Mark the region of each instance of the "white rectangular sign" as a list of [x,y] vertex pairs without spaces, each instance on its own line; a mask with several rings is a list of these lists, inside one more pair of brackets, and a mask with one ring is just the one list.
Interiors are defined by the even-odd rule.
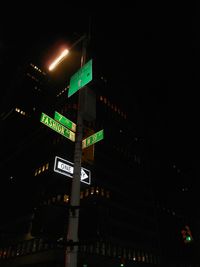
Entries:
[[[54,167],[54,171],[63,175],[67,176],[71,178],[73,178],[74,168],[74,163],[71,162],[57,156],[55,158]],[[91,184],[91,171],[82,167],[81,168],[81,174],[80,181],[87,184]]]

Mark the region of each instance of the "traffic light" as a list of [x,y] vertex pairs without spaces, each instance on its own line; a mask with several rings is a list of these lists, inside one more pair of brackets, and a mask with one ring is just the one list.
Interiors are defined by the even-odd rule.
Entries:
[[185,225],[184,229],[182,229],[181,234],[182,232],[182,237],[185,244],[190,243],[192,240],[193,242],[193,237],[190,229],[188,225]]

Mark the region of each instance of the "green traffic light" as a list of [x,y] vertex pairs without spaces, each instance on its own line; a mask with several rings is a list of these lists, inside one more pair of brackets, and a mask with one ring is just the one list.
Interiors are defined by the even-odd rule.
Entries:
[[191,237],[189,236],[187,236],[186,239],[187,241],[191,241]]

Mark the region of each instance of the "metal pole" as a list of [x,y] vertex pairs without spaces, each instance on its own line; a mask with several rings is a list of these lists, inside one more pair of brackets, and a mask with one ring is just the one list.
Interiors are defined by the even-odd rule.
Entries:
[[[78,233],[79,217],[80,195],[80,183],[81,169],[82,147],[83,122],[82,109],[81,105],[82,101],[81,100],[84,88],[79,91],[78,101],[77,120],[77,127],[75,143],[74,158],[74,172],[72,182],[71,195],[70,200],[69,221],[68,225],[67,242],[72,241],[72,246],[70,247],[67,246],[65,252],[65,267],[77,267],[78,249],[78,244],[74,245],[74,243],[78,242]],[[82,50],[81,63],[81,68],[85,64],[86,56],[86,51],[87,39],[86,36],[83,40]]]

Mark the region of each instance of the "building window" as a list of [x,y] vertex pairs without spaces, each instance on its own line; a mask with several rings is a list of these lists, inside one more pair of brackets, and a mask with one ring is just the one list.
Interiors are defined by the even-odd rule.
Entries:
[[89,189],[86,189],[85,194],[85,196],[86,198],[89,194]]
[[57,201],[60,202],[61,200],[61,195],[57,195]]
[[97,196],[99,193],[99,188],[97,186],[96,191]]
[[46,169],[47,171],[49,167],[49,163],[47,163],[46,165]]
[[91,189],[91,193],[93,196],[94,192],[94,187],[92,187]]
[[66,204],[69,200],[69,196],[65,194],[63,200]]

